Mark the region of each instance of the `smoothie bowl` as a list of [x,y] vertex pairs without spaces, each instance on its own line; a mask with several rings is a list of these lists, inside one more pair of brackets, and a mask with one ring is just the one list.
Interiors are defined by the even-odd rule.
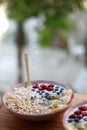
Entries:
[[59,114],[60,112],[65,110],[69,107],[71,102],[73,98],[73,93],[71,89],[67,86],[61,83],[56,82],[52,81],[36,80],[38,81],[32,81],[31,83],[32,85],[28,87],[27,88],[27,83],[24,83],[18,84],[12,87],[8,90],[7,90],[3,96],[2,101],[6,109],[10,111],[10,112],[23,119],[25,119],[31,121],[41,121],[50,119],[55,116]]
[[85,102],[80,102],[80,103],[74,106],[69,108],[65,113],[63,119],[63,124],[66,130],[87,130],[87,101],[83,101]]

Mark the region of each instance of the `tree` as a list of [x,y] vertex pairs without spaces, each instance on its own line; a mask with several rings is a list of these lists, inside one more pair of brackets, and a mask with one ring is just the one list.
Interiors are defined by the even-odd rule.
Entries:
[[[62,28],[66,27],[67,24],[65,24],[66,19],[65,21],[66,14],[70,12],[75,11],[82,8],[82,2],[85,0],[41,0],[43,1],[39,0],[0,0],[1,3],[2,1],[7,3],[7,8],[8,16],[16,21],[18,25],[17,35],[16,39],[18,50],[18,57],[19,69],[23,68],[22,67],[21,60],[21,55],[23,48],[25,44],[25,36],[23,28],[23,24],[25,21],[27,19],[33,16],[36,16],[41,13],[45,15],[46,19],[45,24],[49,31],[50,32],[54,32],[50,35],[54,35],[52,34],[56,32],[54,31],[60,27],[64,27]],[[22,79],[22,78],[20,74],[20,83]],[[21,70],[20,71],[21,73]]]
[[23,48],[26,43],[25,36],[24,32],[23,27],[24,22],[29,18],[33,16],[37,16],[41,11],[42,13],[44,9],[45,10],[47,4],[46,0],[42,1],[38,0],[37,1],[33,0],[35,1],[31,0],[1,0],[1,2],[4,1],[2,2],[6,2],[7,6],[7,13],[9,18],[14,19],[17,23],[17,28],[18,26],[16,37],[16,41],[17,45],[16,43],[18,50],[18,58],[19,74],[19,78],[18,78],[19,80],[17,81],[22,82],[22,74],[21,76],[22,68],[22,52]]
[[[40,34],[39,38],[39,42],[41,46],[50,46],[48,45],[53,44],[54,40],[56,43],[58,39],[58,35],[62,35],[60,34],[60,30],[64,37],[66,37],[68,31],[73,27],[73,23],[71,21],[71,24],[67,16],[68,14],[73,12],[80,11],[82,8],[83,10],[83,4],[84,0],[49,0],[50,7],[53,7],[48,10],[46,10],[45,14],[46,18],[45,23],[45,28],[41,30],[39,30],[39,34]],[[53,43],[52,41],[53,38]]]

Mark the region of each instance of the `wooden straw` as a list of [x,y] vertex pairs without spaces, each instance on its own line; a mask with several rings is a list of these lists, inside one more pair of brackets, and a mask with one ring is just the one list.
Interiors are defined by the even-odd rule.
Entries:
[[27,87],[30,86],[31,86],[30,77],[29,65],[28,58],[28,53],[26,53],[24,54],[25,60],[26,71],[27,77]]

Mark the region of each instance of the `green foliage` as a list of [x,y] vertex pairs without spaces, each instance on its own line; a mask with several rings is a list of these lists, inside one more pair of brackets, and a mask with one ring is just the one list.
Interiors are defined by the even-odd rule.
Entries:
[[54,34],[55,36],[55,32],[57,29],[63,39],[66,40],[69,33],[72,29],[74,26],[72,22],[66,17],[53,17],[55,18],[51,17],[53,19],[48,20],[47,18],[45,24],[46,25],[44,29],[37,31],[39,32],[39,36],[38,43],[40,43],[40,46],[45,47],[50,46],[54,43],[52,43],[53,41],[54,36],[55,38]]
[[52,45],[53,35],[53,33],[51,29],[49,28],[44,28],[43,30],[39,30],[39,37],[38,42],[40,46],[45,47],[50,47],[48,46]]
[[[37,16],[40,12],[43,12],[46,16],[46,18],[47,16],[49,20],[50,18],[50,13],[51,15],[52,9],[55,13],[55,15],[53,15],[53,17],[63,16],[67,12],[73,11],[79,8],[80,10],[82,7],[82,2],[85,0],[41,0],[43,1],[39,0],[0,0],[1,3],[2,1],[7,3],[8,7],[7,6],[8,12],[9,17],[10,17],[16,20],[17,21],[24,21],[28,18],[33,16]],[[51,16],[52,18],[52,14]]]
[[[39,39],[40,45],[45,46],[52,45],[53,38],[56,36],[54,36],[55,34],[55,30],[58,30],[61,35],[62,38],[66,40],[69,33],[74,26],[72,22],[70,21],[69,20],[67,16],[70,12],[75,11],[82,9],[83,9],[83,7],[82,2],[85,0],[66,0],[68,1],[64,0],[49,0],[50,7],[48,11],[47,9],[44,13],[46,17],[45,23],[43,24],[45,24],[45,28],[42,30],[41,31],[39,35],[40,35]],[[48,31],[49,30],[51,31]]]
[[45,9],[47,2],[47,0],[42,1],[40,0],[4,0],[7,4],[8,5],[7,10],[8,8],[8,15],[9,17],[14,19],[18,22],[22,21],[20,22],[22,22],[26,20],[28,18],[33,16],[37,16],[39,13]]
[[41,13],[45,15],[46,19],[44,25],[45,23],[45,27],[44,29],[39,31],[40,36],[39,39],[40,44],[42,44],[42,46],[49,46],[52,42],[52,40],[55,30],[62,30],[64,36],[65,38],[65,30],[67,30],[67,31],[71,29],[71,26],[67,18],[67,14],[70,12],[74,11],[78,11],[79,9],[83,9],[83,4],[84,0],[41,0],[43,1],[39,0],[0,0],[1,3],[2,1],[6,2],[8,6],[7,7],[8,16],[13,19],[17,21],[18,23],[22,23],[27,19],[33,16],[36,16]]
[[1,5],[3,2],[3,0],[0,0]]

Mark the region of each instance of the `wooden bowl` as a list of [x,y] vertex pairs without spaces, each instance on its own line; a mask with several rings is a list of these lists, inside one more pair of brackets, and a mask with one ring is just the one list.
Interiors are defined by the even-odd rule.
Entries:
[[82,101],[84,102],[81,102],[73,106],[71,106],[64,114],[63,119],[62,123],[63,121],[63,125],[65,129],[66,130],[68,130],[67,125],[68,127],[68,122],[67,121],[69,116],[72,111],[78,107],[82,106],[83,105],[87,104],[87,101]]
[[[24,87],[22,86],[26,87],[27,83],[25,82],[23,83],[22,83],[15,85],[5,92],[5,93],[2,98],[2,100],[3,104],[8,111],[17,116],[23,119],[31,121],[42,121],[46,120],[51,119],[56,116],[58,116],[58,114],[62,111],[66,110],[69,106],[68,104],[66,108],[63,108],[60,110],[55,111],[50,113],[37,115],[31,114],[33,115],[29,114],[31,115],[23,114],[15,112],[8,107],[6,103],[6,100],[8,96],[13,90],[15,88]],[[58,85],[66,89],[67,90],[71,90],[72,91],[69,87],[61,83],[56,82],[52,81],[38,80],[30,82],[33,84],[45,83],[49,84],[53,84]],[[68,103],[69,104],[70,104],[73,98],[73,91],[72,94]]]

